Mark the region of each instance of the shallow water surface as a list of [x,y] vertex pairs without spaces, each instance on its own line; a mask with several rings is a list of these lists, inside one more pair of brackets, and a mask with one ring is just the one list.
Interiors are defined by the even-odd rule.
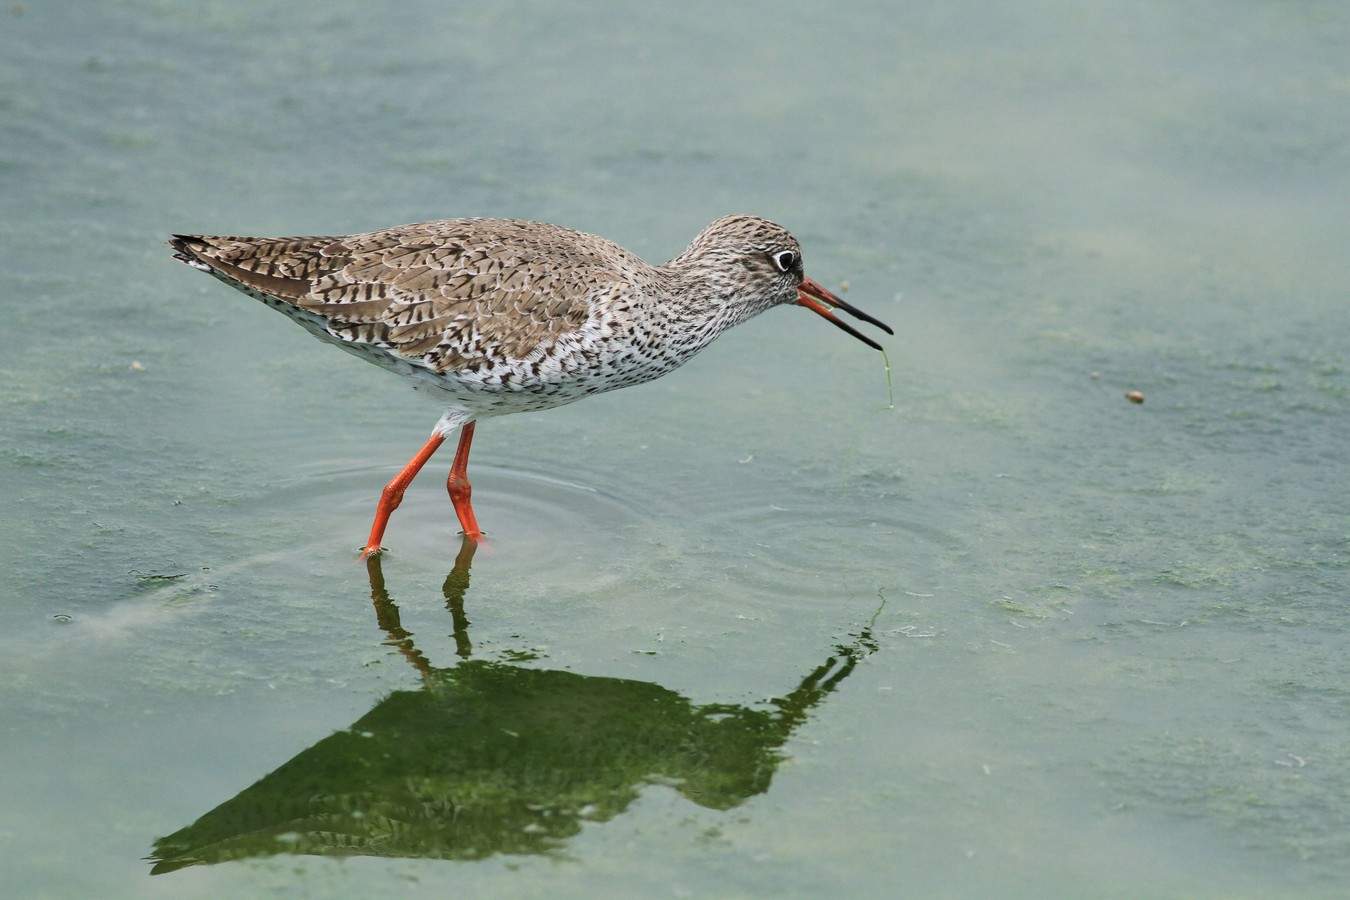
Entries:
[[[512,896],[1339,896],[1350,872],[1350,705],[1346,633],[1350,419],[1346,12],[1333,4],[859,4],[835,11],[797,3],[567,9],[550,5],[124,3],[13,4],[0,11],[0,269],[6,341],[0,342],[0,845],[6,896],[369,896],[391,890]],[[677,374],[561,409],[482,422],[470,471],[489,544],[465,558],[436,458],[394,515],[377,568],[356,561],[380,488],[425,439],[440,412],[389,375],[318,342],[272,311],[171,259],[168,233],[336,234],[454,215],[545,219],[609,236],[654,262],[674,255],[709,221],[730,211],[767,215],[801,238],[810,275],[891,325],[892,406],[882,357],[797,309],[776,310],[730,332]]]

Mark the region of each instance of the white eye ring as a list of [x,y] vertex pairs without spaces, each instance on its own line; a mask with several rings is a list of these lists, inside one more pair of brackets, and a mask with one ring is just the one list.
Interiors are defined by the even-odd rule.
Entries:
[[786,272],[791,271],[798,261],[797,255],[794,251],[788,250],[784,250],[771,255],[771,259],[780,272]]

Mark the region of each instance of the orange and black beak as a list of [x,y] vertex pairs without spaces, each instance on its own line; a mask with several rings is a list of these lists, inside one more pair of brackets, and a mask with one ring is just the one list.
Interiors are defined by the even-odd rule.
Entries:
[[799,295],[798,304],[820,315],[851,335],[879,351],[884,349],[878,342],[866,336],[834,315],[832,310],[837,308],[846,312],[858,319],[879,327],[888,334],[894,334],[891,328],[880,321],[843,301],[811,279],[804,277],[799,287]]

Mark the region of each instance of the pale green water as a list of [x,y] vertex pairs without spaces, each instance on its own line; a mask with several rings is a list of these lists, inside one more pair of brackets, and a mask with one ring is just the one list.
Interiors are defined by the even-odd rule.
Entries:
[[[128,3],[8,4],[0,14],[0,528],[0,863],[5,896],[597,896],[1339,896],[1350,877],[1349,475],[1350,15],[1337,3],[851,5],[845,10],[777,4],[586,5]],[[422,443],[438,412],[388,375],[319,343],[275,313],[170,259],[169,232],[338,233],[450,215],[528,216],[606,234],[654,261],[674,255],[706,222],[728,211],[768,215],[802,238],[809,273],[892,325],[893,411],[880,358],[802,311],[778,310],[734,331],[673,377],[559,410],[484,422],[475,444],[475,506],[494,543],[474,560],[458,634],[442,586],[458,548],[439,459],[414,486],[386,536],[385,588],[429,678],[391,646],[389,608],[355,559],[382,483]],[[319,850],[295,816],[340,796],[339,810],[384,856],[263,855],[149,875],[155,846],[223,804],[259,804],[247,822],[276,850]],[[406,700],[417,714],[375,735],[427,767],[369,779],[360,754],[317,759]]]

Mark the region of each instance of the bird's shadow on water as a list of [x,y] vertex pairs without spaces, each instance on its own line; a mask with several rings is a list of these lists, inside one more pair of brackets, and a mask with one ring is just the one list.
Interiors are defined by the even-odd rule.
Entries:
[[434,668],[402,625],[376,557],[367,564],[374,610],[387,645],[397,649],[422,677],[421,689],[392,692],[350,727],[326,737],[190,825],[154,843],[151,874],[163,874],[189,866],[280,854],[475,860],[498,854],[560,855],[586,822],[605,822],[624,812],[647,784],[664,784],[701,807],[726,811],[767,790],[792,731],[877,647],[870,624],[836,647],[792,689],[758,707],[716,703],[700,705],[656,684],[474,659],[464,607],[475,545],[466,540],[442,588],[460,661],[447,668]]

